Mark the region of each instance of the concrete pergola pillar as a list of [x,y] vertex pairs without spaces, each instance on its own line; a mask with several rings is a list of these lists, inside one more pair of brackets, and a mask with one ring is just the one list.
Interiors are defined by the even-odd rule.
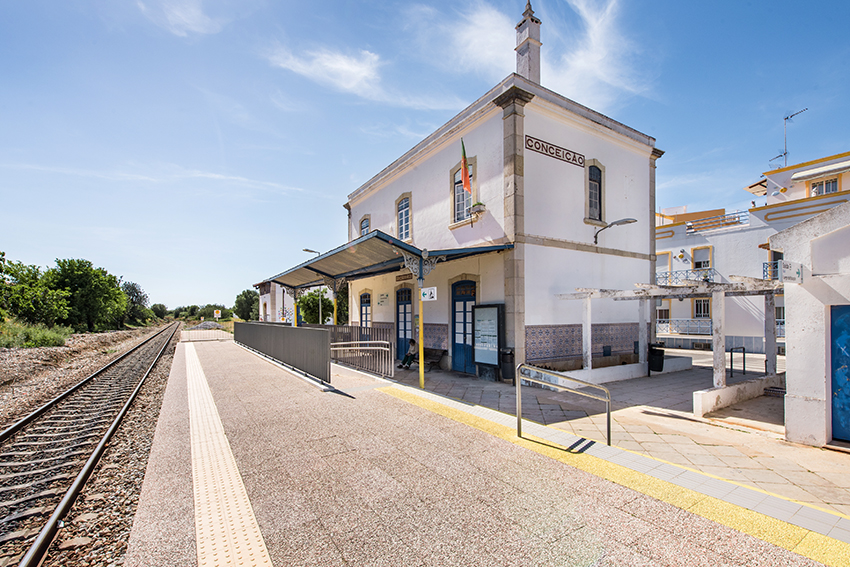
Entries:
[[725,345],[725,291],[722,290],[712,291],[711,304],[711,309],[713,333],[713,339],[712,343],[713,353],[713,383],[715,388],[722,388],[726,386]]
[[587,296],[582,301],[582,369],[592,369],[592,354],[591,350],[592,346],[591,323],[591,297]]
[[764,296],[764,311],[765,315],[764,319],[765,339],[765,374],[768,376],[776,374],[777,349],[775,299],[775,294],[769,293]]
[[639,364],[647,363],[648,359],[648,332],[646,312],[647,312],[647,299],[643,298],[639,300],[639,334],[638,332],[639,343],[638,347],[639,353]]

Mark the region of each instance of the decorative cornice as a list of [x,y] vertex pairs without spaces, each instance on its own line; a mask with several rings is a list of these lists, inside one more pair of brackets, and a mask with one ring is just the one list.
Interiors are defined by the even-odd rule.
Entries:
[[493,99],[493,103],[503,108],[515,103],[519,104],[523,106],[531,101],[535,95],[516,86],[512,86],[500,95]]
[[304,292],[303,288],[295,288],[281,285],[284,289],[288,295],[297,301],[301,297]]
[[651,155],[652,159],[657,159],[663,156],[665,152],[664,151],[657,148],[653,148],[652,150],[652,154]]

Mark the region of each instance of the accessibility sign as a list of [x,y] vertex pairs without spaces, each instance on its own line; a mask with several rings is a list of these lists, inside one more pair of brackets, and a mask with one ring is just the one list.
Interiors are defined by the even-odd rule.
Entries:
[[428,288],[423,288],[420,290],[421,294],[421,301],[437,301],[437,287],[430,287]]

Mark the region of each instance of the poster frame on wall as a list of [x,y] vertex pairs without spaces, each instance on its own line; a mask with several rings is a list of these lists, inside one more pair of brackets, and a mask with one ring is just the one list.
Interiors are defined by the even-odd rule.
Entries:
[[[504,302],[494,304],[478,304],[473,306],[473,359],[475,364],[488,367],[496,368],[500,367],[500,354],[504,346]],[[493,349],[494,343],[492,334],[496,330],[495,351]]]

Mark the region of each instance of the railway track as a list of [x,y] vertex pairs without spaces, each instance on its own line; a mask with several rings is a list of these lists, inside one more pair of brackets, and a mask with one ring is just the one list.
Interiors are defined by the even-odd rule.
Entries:
[[81,490],[96,467],[112,435],[147,377],[171,340],[180,324],[173,324],[152,336],[45,405],[0,433],[0,567],[15,565],[30,567],[39,565]]

